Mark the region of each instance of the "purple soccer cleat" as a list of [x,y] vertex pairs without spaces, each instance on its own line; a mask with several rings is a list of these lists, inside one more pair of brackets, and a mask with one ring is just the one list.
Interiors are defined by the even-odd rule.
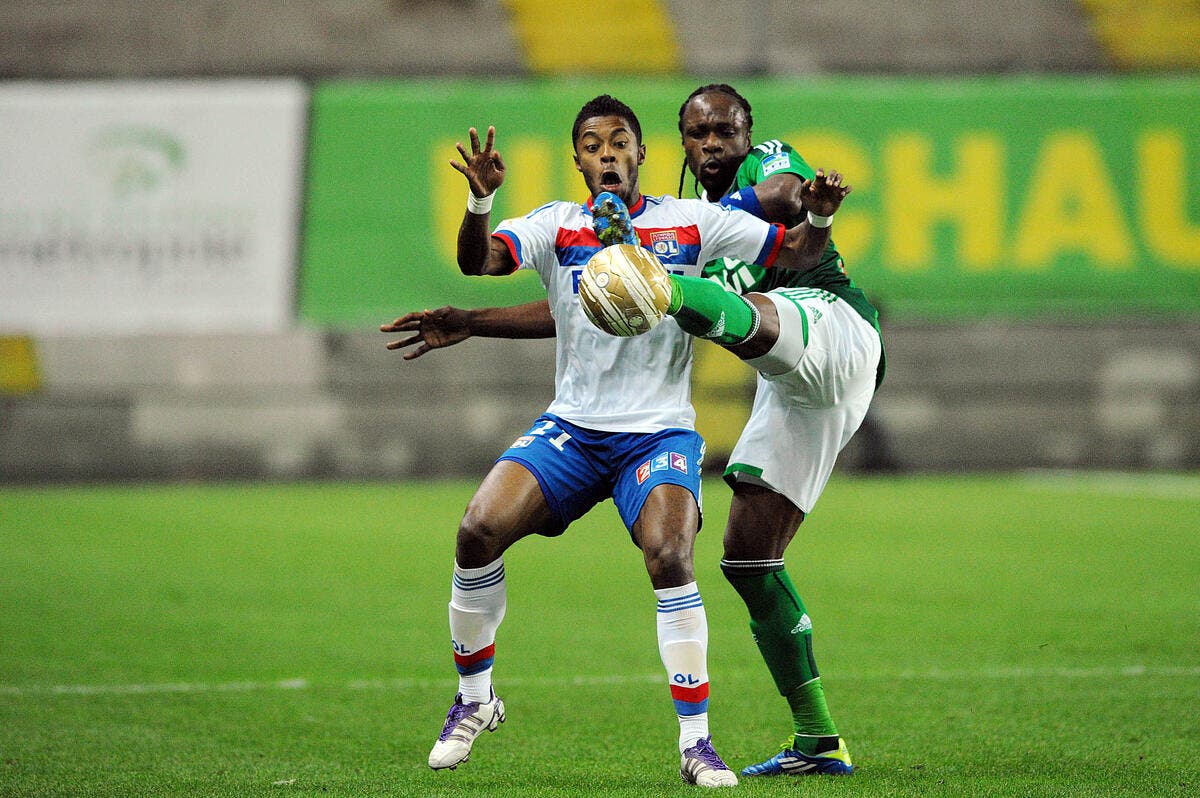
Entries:
[[448,711],[444,725],[438,740],[433,747],[428,758],[429,767],[435,770],[456,768],[460,764],[467,761],[474,741],[484,731],[495,731],[506,719],[504,705],[492,690],[490,701],[464,703],[461,694],[456,695],[455,701]]

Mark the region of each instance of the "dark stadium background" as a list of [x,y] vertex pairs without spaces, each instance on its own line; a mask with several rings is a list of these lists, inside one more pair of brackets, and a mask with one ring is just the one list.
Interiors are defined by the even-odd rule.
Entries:
[[[384,350],[377,324],[408,310],[443,303],[484,305],[537,295],[534,281],[457,280],[446,250],[457,220],[461,178],[445,165],[466,125],[497,123],[515,172],[499,203],[515,214],[551,198],[579,193],[562,132],[579,103],[604,90],[617,91],[639,110],[651,141],[646,188],[659,194],[677,188],[674,115],[681,97],[701,82],[732,81],[754,102],[758,136],[801,137],[810,161],[831,160],[858,186],[836,233],[851,271],[882,308],[890,367],[867,428],[844,453],[843,467],[934,471],[1025,468],[1186,469],[1200,465],[1200,143],[1194,121],[1200,111],[1194,4],[1098,2],[813,2],[797,8],[781,2],[638,4],[599,41],[555,4],[489,1],[289,3],[287,12],[250,2],[140,3],[107,1],[93,4],[13,2],[0,15],[0,87],[12,91],[100,85],[120,94],[125,81],[186,80],[220,97],[224,79],[267,78],[298,81],[303,116],[295,156],[282,284],[292,297],[279,318],[250,331],[227,310],[241,299],[235,282],[211,294],[198,309],[204,326],[172,318],[168,300],[157,319],[114,317],[101,296],[78,296],[70,272],[33,285],[50,308],[57,290],[83,311],[39,325],[0,311],[0,479],[16,482],[111,479],[476,476],[547,401],[552,388],[552,343],[479,341],[408,364]],[[1130,246],[1110,257],[1073,243],[1030,197],[1038,170],[1063,158],[1055,143],[1062,135],[1083,137],[1083,161],[1062,166],[1073,191],[1104,190]],[[713,465],[728,451],[752,394],[751,373],[714,347],[699,346],[695,394]],[[914,253],[879,244],[906,223],[886,158],[913,135],[930,149],[924,179],[940,204],[924,215],[931,243]],[[27,196],[10,161],[0,229],[0,264],[11,287],[39,267],[24,219],[59,211]],[[1176,150],[1152,185],[1137,158],[1146,137],[1166,130]],[[982,187],[964,163],[970,136],[989,138],[1003,153]],[[994,217],[998,252],[984,268],[957,258]],[[1148,212],[1173,230],[1170,260],[1140,228]],[[1021,231],[1065,237],[1056,250],[1021,249]],[[851,149],[824,146],[813,132],[850,141]],[[80,279],[105,267],[91,260],[75,264]],[[27,306],[16,287],[8,301]],[[1166,210],[1144,209],[1153,196]]]

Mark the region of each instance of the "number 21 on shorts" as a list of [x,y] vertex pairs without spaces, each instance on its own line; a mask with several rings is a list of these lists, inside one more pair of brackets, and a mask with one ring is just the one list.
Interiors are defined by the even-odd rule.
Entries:
[[[543,421],[531,428],[527,434],[520,437],[513,443],[512,448],[524,448],[533,443],[535,437],[543,437],[559,451],[564,451],[564,447],[572,436],[564,431],[560,431],[554,421]],[[553,437],[548,437],[554,432],[560,433]]]

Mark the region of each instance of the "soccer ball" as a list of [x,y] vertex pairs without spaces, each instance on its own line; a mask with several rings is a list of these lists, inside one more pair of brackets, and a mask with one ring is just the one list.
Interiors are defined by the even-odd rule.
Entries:
[[664,317],[671,298],[671,286],[667,271],[653,254],[639,246],[619,244],[604,248],[591,258],[584,268],[579,283],[579,301],[587,317],[596,327],[612,335],[626,337],[642,334],[657,326]]

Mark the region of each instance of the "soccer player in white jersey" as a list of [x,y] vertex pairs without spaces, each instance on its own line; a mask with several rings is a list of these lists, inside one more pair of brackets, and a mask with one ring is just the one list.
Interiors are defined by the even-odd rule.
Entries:
[[[749,361],[766,357],[752,415],[725,473],[734,491],[721,567],[750,610],[752,632],[793,717],[793,732],[777,754],[742,771],[747,775],[849,774],[854,769],[828,709],[812,649],[811,620],[783,564],[783,553],[818,497],[839,452],[860,423],[873,391],[866,389],[874,374],[876,385],[883,372],[882,349],[877,354],[878,322],[876,311],[845,274],[840,256],[827,235],[819,262],[804,271],[765,270],[743,262],[719,260],[706,265],[705,275],[740,293],[790,286],[800,315],[775,311],[758,298],[752,315],[743,303],[734,303],[732,311],[745,324],[757,316],[759,327],[752,340],[725,345]],[[803,185],[818,176],[788,144],[773,140],[751,147],[752,115],[749,103],[728,84],[711,84],[696,89],[680,107],[679,127],[685,151],[684,174],[690,171],[706,200],[740,207],[769,220],[789,225],[814,210],[818,216],[831,214],[828,194],[806,204]],[[416,332],[412,337],[388,344],[393,349],[417,345],[403,356],[408,360],[472,337],[545,337],[553,334],[554,322],[543,302],[514,307],[466,310],[450,307],[408,314],[381,328],[389,332]],[[778,370],[781,353],[797,356],[797,368]],[[701,313],[692,319],[701,335],[710,329]],[[824,310],[837,306],[836,323],[828,323]],[[717,296],[713,307],[719,319],[726,297]],[[784,340],[773,362],[769,352]],[[803,324],[815,317],[816,323],[806,332]]]
[[[471,151],[458,147],[463,162],[452,162],[471,187],[458,238],[458,264],[465,275],[508,275],[520,268],[536,269],[548,294],[557,341],[556,395],[546,412],[502,454],[473,497],[458,530],[449,615],[454,658],[459,674],[459,690],[428,760],[432,769],[452,768],[467,760],[477,735],[505,721],[504,707],[491,681],[496,631],[507,609],[503,552],[527,534],[555,536],[604,498],[612,498],[635,544],[640,547],[657,599],[658,641],[679,723],[682,779],[703,786],[733,786],[737,779],[712,748],[708,727],[707,625],[693,570],[692,551],[700,520],[700,463],[703,449],[689,399],[691,338],[672,322],[641,336],[620,339],[600,332],[588,322],[577,300],[578,278],[584,264],[602,247],[592,228],[591,203],[552,202],[520,218],[505,220],[489,235],[490,201],[506,177],[504,162],[493,148],[496,132],[490,127],[482,147],[475,129],[470,130]],[[638,172],[645,154],[637,116],[624,104],[605,94],[582,106],[572,129],[575,165],[592,195],[612,191],[629,207],[635,227],[654,228],[664,245],[663,263],[674,272],[698,277],[705,262],[728,256],[765,266],[801,267],[817,258],[826,238],[805,222],[790,229],[706,202],[640,195]]]

